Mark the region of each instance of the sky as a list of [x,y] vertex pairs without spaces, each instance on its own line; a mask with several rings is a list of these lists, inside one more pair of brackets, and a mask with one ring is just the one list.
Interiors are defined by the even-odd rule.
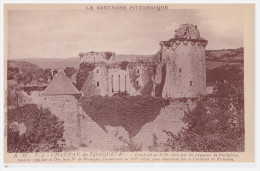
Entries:
[[209,41],[206,49],[215,49],[238,48],[243,46],[243,12],[237,9],[220,9],[200,10],[184,9],[180,10],[176,9],[156,11],[158,10],[138,10],[134,11],[128,10],[107,10],[103,11],[99,10],[71,9],[57,9],[45,10],[8,10],[7,22],[8,58],[61,58],[78,57],[79,52],[98,51],[112,51],[118,54],[125,54],[148,55],[154,54],[160,49],[159,42],[163,40],[168,40],[174,37],[174,33],[180,24],[188,23],[197,25],[201,36]]

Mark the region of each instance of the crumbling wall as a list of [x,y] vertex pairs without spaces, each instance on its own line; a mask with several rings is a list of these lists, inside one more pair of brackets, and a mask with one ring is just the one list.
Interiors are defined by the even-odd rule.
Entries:
[[129,91],[130,93],[128,94],[133,95],[152,95],[154,94],[153,90],[154,74],[154,64],[151,62],[146,62],[141,61],[137,62],[132,62],[128,64],[127,70],[129,74],[130,82],[131,85]]
[[108,95],[109,88],[108,85],[109,84],[108,77],[108,65],[104,63],[85,63],[91,67],[93,64],[93,68],[89,69],[85,69],[86,71],[85,73],[80,67],[79,72],[80,73],[83,81],[84,82],[82,87],[81,90],[82,91],[84,96],[88,96],[99,95],[104,96]]
[[186,23],[187,24],[181,24],[178,29],[175,30],[175,38],[191,39],[199,39],[200,37],[200,35],[197,25],[194,25]]
[[91,63],[102,62],[109,63],[114,61],[115,59],[115,53],[107,51],[108,52],[97,52],[91,51],[93,52],[83,52],[79,53],[80,58],[81,62],[93,62]]
[[[205,47],[207,44],[207,40],[201,38],[197,29],[197,26],[186,24],[180,26],[180,28],[176,30],[175,38],[165,41],[160,42],[161,48],[160,52],[161,56],[160,61],[160,67],[157,67],[157,73],[158,77],[155,82],[158,88],[164,82],[163,89],[161,93],[161,97],[170,97],[174,98],[189,97],[194,97],[205,93],[206,87],[206,80],[205,57]],[[167,72],[162,72],[165,70]],[[165,83],[164,81],[165,76]]]
[[155,72],[155,67],[154,63],[145,63],[142,65],[141,72],[141,78],[143,85],[144,86],[142,86],[140,91],[141,95],[149,95],[154,96],[154,88]]

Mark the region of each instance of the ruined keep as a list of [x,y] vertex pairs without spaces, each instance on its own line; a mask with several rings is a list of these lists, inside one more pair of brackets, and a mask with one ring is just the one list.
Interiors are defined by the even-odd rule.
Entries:
[[204,94],[206,90],[206,80],[205,57],[205,48],[208,41],[200,37],[199,31],[196,25],[188,24],[182,24],[179,28],[175,30],[175,37],[167,41],[161,41],[160,44],[161,48],[157,56],[159,58],[157,68],[157,72],[155,84],[156,85],[155,90],[158,95],[164,97],[180,98],[185,97],[195,97],[199,95]]
[[130,95],[148,95],[169,98],[195,97],[205,93],[206,87],[205,51],[206,46],[208,41],[200,37],[199,31],[196,25],[188,24],[181,24],[177,30],[176,28],[174,38],[167,41],[161,41],[160,44],[161,47],[158,53],[146,61],[140,60],[133,62],[124,61],[122,62],[117,62],[115,53],[111,52],[93,52],[81,53],[79,54],[81,62],[78,78],[81,82],[78,88],[86,96],[98,95],[105,96],[112,96],[119,92],[126,92]]

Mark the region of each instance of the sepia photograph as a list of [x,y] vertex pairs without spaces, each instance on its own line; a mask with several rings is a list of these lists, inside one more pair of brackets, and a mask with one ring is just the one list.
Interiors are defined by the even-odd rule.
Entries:
[[[245,87],[253,87],[253,74],[245,73],[246,67],[253,69],[254,40],[249,39],[250,30],[254,23],[254,19],[245,17],[254,12],[253,5],[225,5],[214,8],[214,6],[178,6],[161,4],[151,5],[100,5],[63,6],[55,5],[5,5],[5,94],[6,102],[5,125],[5,155],[32,153],[40,153],[47,154],[51,157],[66,153],[77,154],[87,152],[91,154],[105,154],[101,152],[116,152],[110,154],[118,154],[140,152],[160,154],[165,151],[167,155],[182,153],[189,154],[206,153],[195,158],[187,158],[184,162],[211,162],[211,156],[205,154],[218,153],[216,162],[235,162],[234,156],[248,151],[246,142],[254,143],[254,135],[248,136],[246,132],[248,124],[254,127],[253,112],[245,108],[245,103],[253,102],[253,95],[247,100]],[[252,152],[248,160],[254,157]]]

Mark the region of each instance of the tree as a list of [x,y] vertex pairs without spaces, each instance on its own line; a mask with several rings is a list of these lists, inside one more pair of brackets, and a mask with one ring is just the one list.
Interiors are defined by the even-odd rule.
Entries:
[[73,67],[67,67],[64,69],[65,75],[69,78],[71,78],[73,74],[74,74],[78,71]]
[[192,110],[186,112],[183,119],[184,123],[186,123],[186,127],[179,132],[177,136],[168,131],[165,131],[169,138],[167,144],[172,150],[177,151],[193,151],[216,152],[239,151],[244,151],[244,102],[243,79],[243,74],[237,73],[241,77],[237,77],[238,79],[231,78],[227,80],[218,81],[215,86],[214,90],[214,94],[210,96],[203,97],[197,100],[196,107]]
[[39,108],[34,104],[27,104],[27,105],[13,109],[8,110],[8,121],[7,140],[8,152],[41,152],[58,151],[63,150],[59,146],[59,141],[63,141],[63,133],[64,131],[63,122],[61,121],[47,109]]
[[35,83],[36,82],[38,84],[43,83],[47,83],[47,82],[51,75],[50,71],[52,70],[48,69],[43,69],[34,64],[33,64],[29,62],[22,61],[8,60],[8,76],[7,74],[8,80],[13,79],[17,81],[18,83],[23,84]]

